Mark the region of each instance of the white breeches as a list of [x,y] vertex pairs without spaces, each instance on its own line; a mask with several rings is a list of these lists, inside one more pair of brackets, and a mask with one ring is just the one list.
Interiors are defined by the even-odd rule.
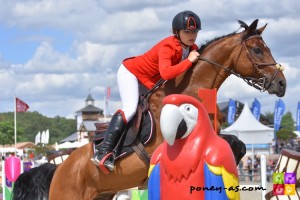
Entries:
[[122,64],[119,69],[117,73],[117,80],[121,99],[123,108],[121,109],[124,113],[125,117],[127,121],[131,120],[135,113],[137,108],[139,96],[139,89],[138,80],[130,71],[126,69],[124,65]]

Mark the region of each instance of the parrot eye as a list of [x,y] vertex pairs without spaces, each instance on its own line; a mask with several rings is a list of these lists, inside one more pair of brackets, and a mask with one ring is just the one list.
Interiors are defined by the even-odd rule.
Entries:
[[190,111],[190,109],[191,109],[189,105],[186,105],[185,108],[186,111]]

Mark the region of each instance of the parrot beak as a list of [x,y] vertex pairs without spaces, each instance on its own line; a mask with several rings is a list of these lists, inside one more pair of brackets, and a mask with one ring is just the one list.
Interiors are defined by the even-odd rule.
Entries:
[[180,138],[185,134],[187,130],[187,126],[185,122],[182,114],[177,106],[170,104],[166,104],[163,108],[161,114],[160,121],[160,125],[162,133],[163,136],[167,143],[172,146],[174,143],[175,139],[179,139]]

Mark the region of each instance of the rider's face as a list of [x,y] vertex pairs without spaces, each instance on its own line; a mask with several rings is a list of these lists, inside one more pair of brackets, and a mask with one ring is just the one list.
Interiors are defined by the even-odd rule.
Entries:
[[198,31],[181,30],[180,30],[179,32],[180,38],[183,44],[184,43],[186,45],[191,46],[195,43],[198,33]]

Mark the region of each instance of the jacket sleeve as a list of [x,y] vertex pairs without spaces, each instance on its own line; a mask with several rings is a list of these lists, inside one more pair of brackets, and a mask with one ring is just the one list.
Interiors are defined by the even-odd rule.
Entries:
[[190,60],[186,59],[185,59],[181,61],[182,52],[168,44],[165,44],[160,48],[158,53],[159,55],[159,71],[161,76],[164,80],[168,80],[176,78],[179,75],[192,66],[192,62]]

